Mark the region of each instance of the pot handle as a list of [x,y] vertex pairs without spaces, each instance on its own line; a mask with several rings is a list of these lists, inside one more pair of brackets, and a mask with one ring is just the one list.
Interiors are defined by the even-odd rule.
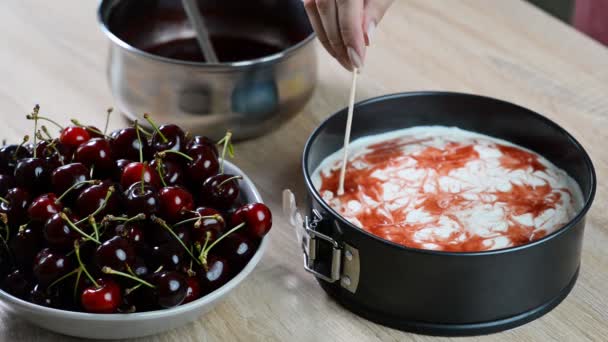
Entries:
[[[358,250],[351,246],[345,243],[341,243],[327,235],[317,231],[317,227],[323,218],[317,210],[312,210],[313,215],[312,219],[307,216],[303,217],[297,208],[294,194],[288,189],[283,190],[283,211],[290,224],[295,230],[298,244],[300,244],[303,253],[304,261],[304,267],[306,271],[327,282],[332,283],[339,281],[342,287],[354,293],[357,287],[359,275],[359,265]],[[326,273],[318,271],[314,266],[317,259],[317,249],[319,243],[328,243],[331,248],[331,266]]]

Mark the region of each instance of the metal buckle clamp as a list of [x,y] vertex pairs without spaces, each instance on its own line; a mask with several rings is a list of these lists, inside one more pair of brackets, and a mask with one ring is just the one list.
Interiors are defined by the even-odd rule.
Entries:
[[[315,217],[311,223],[308,217],[305,218],[304,225],[304,229],[308,235],[308,239],[302,239],[303,244],[307,243],[307,246],[303,246],[304,262],[304,266],[305,270],[326,281],[331,283],[340,280],[341,261],[342,255],[342,249],[336,240],[320,232],[316,231],[316,227],[321,218],[320,214],[315,210],[313,208],[313,213]],[[332,254],[331,267],[330,271],[327,275],[317,271],[313,268],[316,257],[317,245],[317,241],[325,241],[332,245]]]

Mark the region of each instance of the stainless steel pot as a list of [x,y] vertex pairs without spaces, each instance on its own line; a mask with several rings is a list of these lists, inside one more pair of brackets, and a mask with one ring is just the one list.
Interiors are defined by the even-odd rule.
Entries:
[[[226,129],[231,129],[238,140],[262,134],[286,121],[300,111],[312,95],[317,79],[316,56],[313,42],[314,34],[300,0],[263,1],[217,0],[200,1],[199,6],[205,17],[211,33],[248,37],[285,46],[285,50],[263,57],[249,60],[211,64],[167,58],[144,51],[141,46],[152,42],[163,43],[171,40],[194,37],[194,32],[188,23],[180,1],[164,0],[141,1],[129,0],[101,0],[98,12],[98,18],[103,32],[110,38],[111,44],[108,66],[108,78],[118,109],[131,120],[142,119],[143,113],[151,113],[157,121],[178,124],[194,133],[217,137],[223,135]],[[153,23],[153,16],[163,16],[163,24]],[[132,26],[128,31],[120,29],[126,22]],[[139,25],[139,31],[134,30],[133,25]]]

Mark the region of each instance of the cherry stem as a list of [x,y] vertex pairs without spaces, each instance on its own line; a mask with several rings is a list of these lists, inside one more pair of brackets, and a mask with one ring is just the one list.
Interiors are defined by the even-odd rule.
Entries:
[[139,162],[142,163],[143,163],[143,145],[142,140],[140,136],[139,125],[137,120],[136,119],[134,124],[136,129],[136,133],[138,141],[139,153]]
[[82,269],[85,274],[89,279],[95,286],[97,288],[99,288],[99,285],[91,275],[86,268],[83,263],[80,256],[80,246],[77,240],[74,243],[74,249],[76,257],[81,269]]
[[53,139],[49,132],[48,131],[47,127],[45,125],[41,125],[41,128],[42,132],[46,134],[49,140],[52,140]]
[[[36,114],[36,118],[39,120],[43,120],[51,123],[55,125],[61,130],[62,130],[65,128],[59,124],[55,121],[49,118],[37,115]],[[28,115],[25,117],[29,120],[34,120],[34,118],[32,115]]]
[[84,237],[99,244],[102,244],[99,240],[92,236],[84,232],[79,228],[75,225],[80,223],[81,221],[75,224],[68,218],[66,214],[62,212],[61,214],[60,212],[60,216],[70,227],[70,228],[82,235]]
[[153,136],[152,135],[152,133],[151,133],[146,130],[140,125],[139,124],[138,128],[140,131],[140,132],[149,137]]
[[147,286],[151,288],[155,288],[155,286],[144,280],[138,277],[130,275],[130,274],[118,271],[106,266],[102,267],[102,272],[108,274],[121,276],[138,282],[143,285]]
[[113,111],[113,108],[111,107],[107,109],[107,112],[105,125],[103,134],[106,135],[109,125],[110,117]]
[[34,133],[33,144],[34,146],[33,157],[36,158],[37,153],[37,149],[36,147],[37,143],[36,139],[37,140],[36,132],[38,131],[38,115],[40,107],[37,103],[35,106],[31,115],[33,116],[34,124]]
[[77,268],[68,273],[61,277],[56,280],[50,284],[47,288],[48,289],[52,287],[57,284],[66,279],[72,275],[76,273],[80,270],[80,267],[77,267]]
[[6,204],[7,204],[11,203],[6,199],[2,197],[0,197],[0,201]]
[[25,135],[23,138],[22,142],[18,145],[14,152],[12,157],[14,160],[17,159],[17,155],[20,149],[24,147],[22,146],[27,142],[29,141],[29,135]]
[[97,216],[102,210],[104,210],[110,197],[111,197],[115,190],[114,186],[110,186],[107,191],[103,203],[91,214],[87,217],[77,222],[76,224],[80,224],[85,222],[91,217]]
[[181,156],[189,161],[193,161],[193,158],[186,154],[182,152],[174,150],[163,150],[165,151],[158,152],[157,155],[161,158],[162,158],[166,157],[166,153],[172,153]]
[[79,127],[81,127],[90,132],[101,135],[108,138],[110,137],[105,134],[97,129],[90,127],[87,126],[81,123],[76,119],[71,119],[70,121],[75,125]]
[[94,216],[89,216],[89,224],[93,227],[96,239],[99,240],[99,232],[97,224],[94,218]]
[[223,181],[216,186],[216,188],[218,188],[222,186],[230,181],[235,180],[242,180],[243,178],[242,176],[238,175],[234,176],[233,176]]
[[146,219],[146,215],[142,213],[140,213],[130,218],[124,217],[118,217],[111,215],[107,215],[104,219],[104,220],[111,221],[123,221],[123,224],[130,223],[128,222],[135,221],[144,220]]
[[206,256],[211,249],[221,241],[225,238],[239,229],[245,226],[245,222],[243,222],[230,230],[221,236],[217,239],[210,245],[208,246],[206,250],[203,250]]
[[196,258],[190,250],[182,240],[164,220],[153,215],[152,220],[152,221],[157,224],[158,224],[165,229],[175,238],[191,257],[191,258],[196,260]]
[[77,298],[78,284],[79,284],[82,273],[83,272],[81,267],[79,267],[74,286],[73,291],[73,297],[75,301]]
[[164,187],[167,187],[163,174],[164,174],[162,162],[162,158],[158,157],[156,159],[157,166],[156,167],[157,172]]
[[225,156],[228,149],[230,153],[228,154],[233,155],[231,142],[230,142],[232,135],[231,131],[227,131],[225,137],[221,139],[218,143],[219,144],[223,144],[222,154],[221,156],[222,160],[220,166],[220,174],[224,172],[224,166]]
[[130,294],[141,287],[143,284],[140,283],[140,284],[133,286],[135,287],[128,288],[123,292],[125,292],[125,296],[129,295]]
[[84,180],[86,181],[82,181],[75,183],[63,193],[56,199],[55,204],[59,204],[64,197],[73,190],[78,187],[85,184],[98,184],[102,183],[98,180]]
[[145,176],[146,168],[145,166],[148,165],[144,163],[144,165],[142,168],[140,184],[141,182],[141,194],[143,195],[145,192]]
[[174,225],[174,226],[178,226],[184,224],[197,221],[204,219],[210,219],[223,220],[223,218],[222,216],[218,214],[213,214],[215,215],[202,216],[200,215],[197,217],[186,219],[175,224]]
[[166,143],[169,141],[150,117],[151,116],[147,113],[146,112],[143,116],[150,124],[159,135],[165,144]]

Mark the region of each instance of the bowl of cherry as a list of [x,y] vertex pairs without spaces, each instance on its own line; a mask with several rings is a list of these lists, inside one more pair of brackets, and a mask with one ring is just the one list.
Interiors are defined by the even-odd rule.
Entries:
[[233,152],[230,131],[217,143],[203,136],[192,136],[173,124],[157,125],[148,115],[144,116],[153,129],[145,129],[136,122],[131,126],[108,133],[92,126],[83,125],[76,120],[65,127],[40,114],[38,106],[26,117],[34,123],[33,137],[25,136],[20,144],[6,144],[0,148],[0,297],[8,310],[31,323],[56,332],[77,337],[114,339],[146,336],[177,327],[200,317],[248,276],[261,258],[267,243],[265,236],[272,226],[272,216],[253,183],[238,167],[226,160]]

